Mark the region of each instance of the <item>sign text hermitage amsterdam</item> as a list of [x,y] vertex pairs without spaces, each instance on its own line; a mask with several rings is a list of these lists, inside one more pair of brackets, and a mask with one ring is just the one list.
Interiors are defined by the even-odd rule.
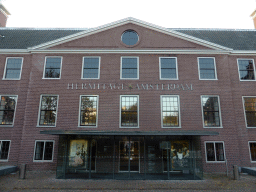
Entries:
[[89,90],[130,90],[134,89],[139,90],[168,90],[172,91],[176,90],[185,91],[192,91],[193,89],[192,84],[146,84],[128,84],[120,83],[122,84],[114,83],[80,83],[82,84],[76,83],[68,83],[67,85],[67,89],[76,90],[82,90],[80,89]]

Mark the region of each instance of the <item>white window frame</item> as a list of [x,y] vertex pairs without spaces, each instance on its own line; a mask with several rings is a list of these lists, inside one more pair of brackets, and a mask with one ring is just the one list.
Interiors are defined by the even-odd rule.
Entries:
[[[98,113],[99,99],[99,95],[80,95],[79,108],[79,112],[78,123],[78,127],[83,128],[97,128],[98,126]],[[82,97],[97,97],[97,107],[96,111],[97,109],[96,122],[96,126],[82,126],[80,125],[81,115],[81,101]]]
[[[81,79],[100,79],[100,72],[101,58],[100,56],[84,56],[82,59],[82,68]],[[97,78],[85,78],[83,77],[84,67],[84,58],[98,58],[99,60],[98,76]]]
[[[58,111],[59,99],[59,95],[51,94],[42,94],[41,96],[40,94],[40,98],[39,107],[38,116],[37,127],[56,127],[57,125],[57,119]],[[57,96],[57,103],[56,116],[55,125],[51,126],[47,125],[40,125],[39,121],[40,123],[41,108],[41,103],[42,97],[43,97],[45,96],[51,96],[49,97],[53,96]]]
[[[198,66],[198,70],[199,80],[218,80],[217,75],[217,71],[215,57],[197,57]],[[214,67],[215,79],[202,79],[200,75],[200,68],[199,59],[202,59],[200,58],[205,58],[205,59],[209,58],[213,59],[214,63]]]
[[[45,58],[44,67],[43,78],[41,79],[61,79],[62,66],[63,58],[62,56],[46,56]],[[46,62],[47,58],[61,58],[60,69],[60,77],[58,78],[46,78],[45,76]]]
[[[139,57],[127,56],[123,56],[121,57],[120,66],[120,79],[127,80],[138,80],[139,78]],[[136,58],[137,60],[137,78],[123,78],[122,75],[122,62],[123,58]]]
[[11,144],[11,140],[0,140],[0,151],[2,148],[2,142],[5,141],[9,141],[10,143],[8,151],[8,155],[7,159],[0,159],[0,162],[8,162],[10,153]]
[[251,157],[253,156],[251,156],[250,143],[256,143],[256,141],[248,141],[248,145],[250,158],[250,162],[252,163],[256,163],[256,161],[253,161]]
[[[163,129],[168,128],[166,129],[171,128],[181,128],[181,124],[180,109],[180,100],[179,95],[162,95],[160,96],[161,108],[161,128],[165,128]],[[179,126],[175,127],[164,127],[163,124],[163,114],[162,116],[163,110],[162,101],[163,97],[168,97],[166,96],[173,97],[177,97],[178,98],[178,102],[179,114],[178,112],[179,118]]]
[[[238,70],[239,80],[242,81],[248,82],[249,81],[256,81],[256,76],[254,75],[256,75],[255,66],[254,59],[250,58],[251,59],[247,58],[237,58],[237,64]],[[239,61],[240,60],[252,60],[253,61],[253,65],[254,77],[255,79],[253,80],[241,80],[240,74]]]
[[[119,114],[119,128],[125,129],[126,128],[135,128],[135,129],[139,128],[139,95],[124,95],[120,95],[120,99]],[[137,97],[137,102],[138,100],[137,107],[137,116],[138,126],[136,127],[127,127],[121,126],[121,112],[122,102],[122,98],[123,96],[126,97]]]
[[[159,74],[160,80],[179,80],[178,75],[178,66],[177,57],[159,57]],[[161,60],[162,58],[166,58],[175,59],[176,63],[176,78],[162,78],[161,74],[162,76],[161,71]]]
[[14,125],[16,113],[18,99],[18,95],[9,95],[3,94],[5,95],[0,95],[0,103],[1,101],[1,97],[4,96],[12,97],[16,97],[15,109],[14,112],[13,121],[12,125],[10,125],[0,124],[0,127],[13,127]]
[[249,127],[247,125],[247,121],[245,107],[245,102],[244,98],[247,98],[245,97],[250,98],[256,98],[256,96],[242,96],[243,109],[244,113],[245,124],[246,128],[250,129],[251,128],[253,129],[256,128],[256,127]]
[[[54,151],[55,141],[53,140],[35,140],[34,150],[33,161],[34,162],[53,162],[54,156]],[[35,158],[36,144],[38,142],[44,142],[43,155],[42,159],[44,159],[45,151],[45,143],[48,142],[53,142],[53,147],[52,156],[52,160],[35,160]]]
[[[202,118],[203,128],[223,128],[221,114],[220,99],[218,95],[201,95],[201,104]],[[217,126],[213,127],[205,126],[204,119],[204,112],[203,107],[202,98],[206,96],[207,97],[216,97],[218,98],[218,102],[219,112],[220,125],[219,127],[215,127]]]
[[[225,163],[226,161],[225,148],[224,141],[206,141],[204,142],[205,146],[205,157],[206,163]],[[213,143],[214,145],[214,151],[215,157],[215,161],[207,161],[207,152],[206,143]],[[224,160],[225,161],[217,161],[216,148],[215,143],[222,143],[223,145]]]
[[[6,59],[4,72],[2,80],[20,80],[21,78],[22,70],[23,66],[23,62],[24,58],[22,57],[7,57]],[[5,78],[6,74],[7,62],[9,58],[12,59],[22,59],[20,73],[19,78]]]

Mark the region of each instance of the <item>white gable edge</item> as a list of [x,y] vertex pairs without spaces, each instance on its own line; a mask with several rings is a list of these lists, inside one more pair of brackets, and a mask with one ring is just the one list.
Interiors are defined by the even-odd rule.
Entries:
[[149,23],[130,17],[124,19],[120,20],[107,24],[94,28],[74,34],[61,38],[51,41],[50,41],[33,47],[27,48],[32,50],[36,49],[45,48],[43,49],[48,48],[64,43],[80,38],[87,36],[107,30],[116,27],[129,23],[136,24],[156,31],[169,35],[188,41],[205,46],[210,48],[224,50],[230,51],[234,49],[226,47],[207,41],[194,37],[175,31],[168,29]]

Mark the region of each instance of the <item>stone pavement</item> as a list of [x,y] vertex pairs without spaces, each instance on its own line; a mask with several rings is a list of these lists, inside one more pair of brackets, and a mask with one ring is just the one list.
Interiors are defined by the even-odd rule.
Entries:
[[4,176],[0,176],[0,192],[23,191],[36,191],[38,192],[45,191],[49,192],[54,191],[73,191],[102,191],[106,192],[111,191],[140,191],[138,192],[147,191],[193,191],[252,191],[256,191],[256,177],[249,175],[240,175],[240,180],[233,180],[232,174],[228,177],[224,174],[205,174],[204,180],[179,181],[165,180],[94,180],[72,179],[55,179],[55,172],[26,172],[26,179],[19,179],[18,171],[16,174],[12,174]]

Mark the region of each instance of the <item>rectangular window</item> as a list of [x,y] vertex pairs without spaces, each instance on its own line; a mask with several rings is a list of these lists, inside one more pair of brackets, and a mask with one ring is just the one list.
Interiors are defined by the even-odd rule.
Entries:
[[249,146],[250,154],[251,162],[256,162],[256,141],[251,141],[249,142]]
[[206,156],[206,161],[209,162],[225,162],[224,144],[224,142],[220,141],[222,142],[205,142]]
[[79,126],[88,126],[97,127],[97,123],[98,109],[98,96],[81,96],[80,99],[80,119]]
[[173,57],[161,57],[159,58],[160,66],[160,80],[177,80],[178,78],[177,62],[177,58]]
[[100,57],[83,57],[83,64],[82,75],[82,79],[99,79],[100,77]]
[[41,126],[56,126],[57,114],[58,100],[58,96],[41,95],[40,106],[39,114],[39,118],[38,125]]
[[15,112],[17,100],[18,96],[6,96],[0,95],[0,125],[7,125],[12,126],[14,123]]
[[0,161],[7,161],[8,159],[10,147],[10,141],[4,140],[0,140]]
[[254,60],[252,59],[238,59],[237,61],[238,63],[239,77],[241,81],[255,80],[255,73]]
[[198,60],[199,77],[200,80],[217,80],[217,79],[216,69],[215,58],[205,58],[199,57]]
[[219,102],[219,97],[217,96],[201,96],[202,109],[203,113],[203,117],[204,127],[221,127],[221,118]]
[[44,72],[44,78],[51,79],[60,79],[61,77],[62,60],[62,57],[46,57],[45,61]]
[[162,96],[161,97],[161,102],[162,120],[162,126],[163,128],[180,127],[180,117],[179,119],[180,113],[179,100],[179,96],[172,96],[164,95]]
[[54,141],[37,141],[35,142],[34,157],[34,161],[52,161],[53,159],[53,153],[54,145]]
[[138,109],[139,111],[139,96],[138,96],[122,95],[124,96],[120,96],[120,112],[121,114],[120,127],[125,128],[138,128],[139,126]]
[[20,80],[21,76],[22,65],[23,63],[23,58],[21,57],[14,57],[12,58],[10,57],[6,59],[6,62],[4,75],[3,79],[16,80]]
[[139,79],[139,58],[137,57],[121,57],[121,79]]
[[246,122],[246,126],[249,128],[252,127],[256,128],[256,97],[243,97],[244,109]]

